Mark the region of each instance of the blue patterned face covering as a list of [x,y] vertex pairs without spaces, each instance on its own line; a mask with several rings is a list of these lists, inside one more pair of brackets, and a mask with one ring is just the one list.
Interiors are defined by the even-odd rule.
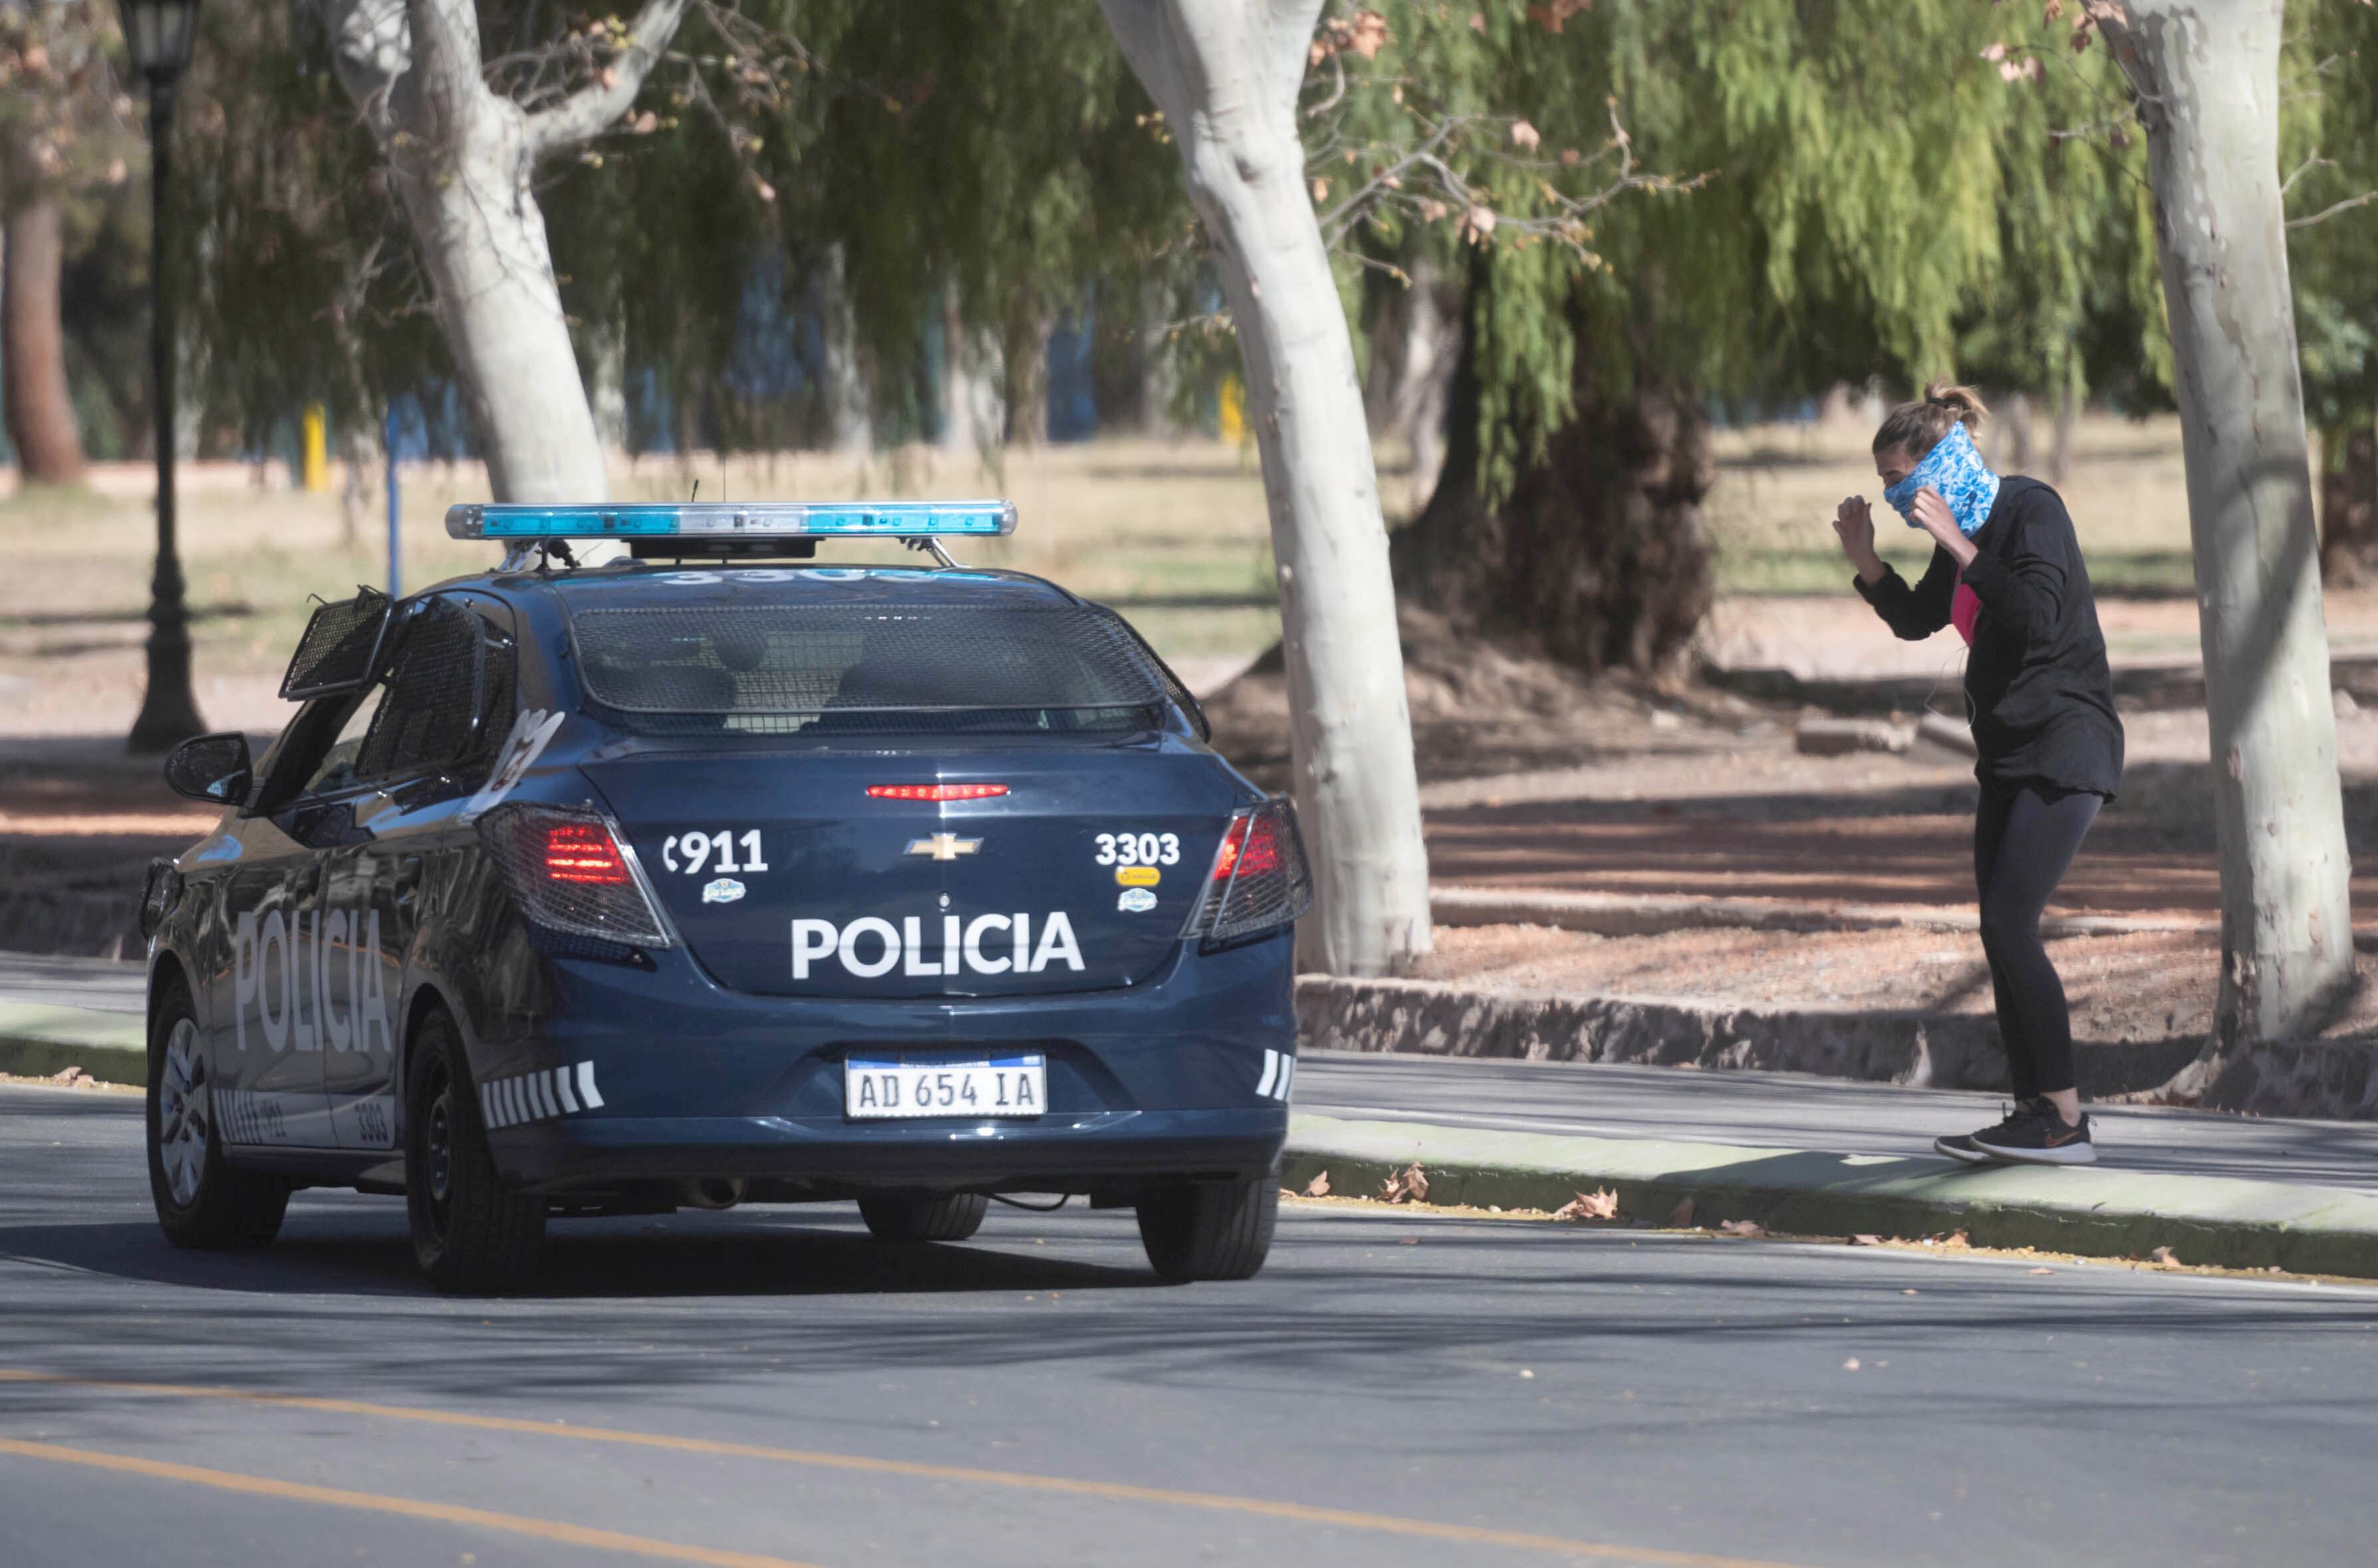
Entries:
[[1912,515],[1917,492],[1928,486],[1939,493],[1948,504],[1962,533],[1970,539],[1988,519],[2000,489],[2000,479],[1985,465],[1964,424],[1955,424],[1904,479],[1885,489],[1884,498],[1913,527],[1920,527]]

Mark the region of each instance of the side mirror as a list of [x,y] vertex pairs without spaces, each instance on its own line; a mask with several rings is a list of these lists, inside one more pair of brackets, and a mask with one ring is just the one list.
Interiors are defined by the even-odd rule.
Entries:
[[234,731],[199,736],[181,743],[167,754],[163,767],[165,783],[177,795],[211,805],[231,806],[246,802],[253,783],[253,771],[246,736]]

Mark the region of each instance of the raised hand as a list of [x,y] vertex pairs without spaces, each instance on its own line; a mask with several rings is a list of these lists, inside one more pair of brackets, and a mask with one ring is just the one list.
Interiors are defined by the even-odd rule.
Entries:
[[1869,506],[1863,496],[1852,496],[1839,505],[1833,525],[1844,555],[1868,582],[1879,580],[1882,573],[1882,567],[1874,548],[1874,527]]

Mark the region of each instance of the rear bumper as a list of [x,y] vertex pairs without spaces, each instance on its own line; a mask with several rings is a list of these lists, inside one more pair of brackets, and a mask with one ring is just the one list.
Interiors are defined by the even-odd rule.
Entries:
[[558,1193],[630,1182],[722,1179],[789,1183],[825,1197],[847,1191],[918,1188],[1083,1191],[1159,1177],[1246,1178],[1268,1170],[1285,1141],[1287,1111],[1278,1109],[1109,1113],[1089,1117],[1052,1116],[1029,1124],[957,1127],[946,1122],[902,1125],[770,1118],[591,1118],[542,1124],[495,1136],[507,1179],[525,1189]]
[[[1267,1169],[1286,1138],[1283,1059],[1294,1052],[1291,940],[1285,935],[1224,952],[1183,954],[1160,976],[1137,987],[1082,994],[937,1002],[819,1000],[756,997],[721,988],[681,952],[663,954],[655,971],[568,959],[550,964],[550,1011],[512,1041],[477,1040],[472,1067],[481,1084],[563,1071],[579,1088],[590,1075],[601,1102],[561,1110],[558,1093],[529,1099],[552,1113],[490,1128],[489,1144],[507,1181],[558,1194],[619,1183],[738,1178],[778,1183],[788,1195],[907,1187],[1085,1191],[1163,1176],[1247,1177]],[[844,1115],[844,1061],[854,1053],[928,1059],[1017,1050],[1040,1052],[1047,1063],[1048,1114],[1031,1119],[847,1120]]]

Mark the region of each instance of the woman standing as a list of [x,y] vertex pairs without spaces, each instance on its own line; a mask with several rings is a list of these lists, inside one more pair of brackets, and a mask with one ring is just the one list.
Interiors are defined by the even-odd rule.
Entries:
[[2073,526],[2057,492],[2038,480],[1991,473],[1971,440],[1987,411],[1966,388],[1936,386],[1891,412],[1873,439],[1873,454],[1887,502],[1937,544],[1928,569],[1913,587],[1875,554],[1872,515],[1863,496],[1844,500],[1833,522],[1861,593],[1899,638],[1919,640],[1952,624],[1970,648],[1964,686],[1981,787],[1974,845],[1982,937],[2017,1104],[2002,1122],[1972,1134],[1938,1139],[1939,1151],[1967,1162],[2089,1163],[2096,1158],[2088,1119],[2080,1112],[2065,991],[2037,933],[2041,915],[2101,805],[2114,796],[2122,772],[2123,733],[2112,703],[2106,649]]

